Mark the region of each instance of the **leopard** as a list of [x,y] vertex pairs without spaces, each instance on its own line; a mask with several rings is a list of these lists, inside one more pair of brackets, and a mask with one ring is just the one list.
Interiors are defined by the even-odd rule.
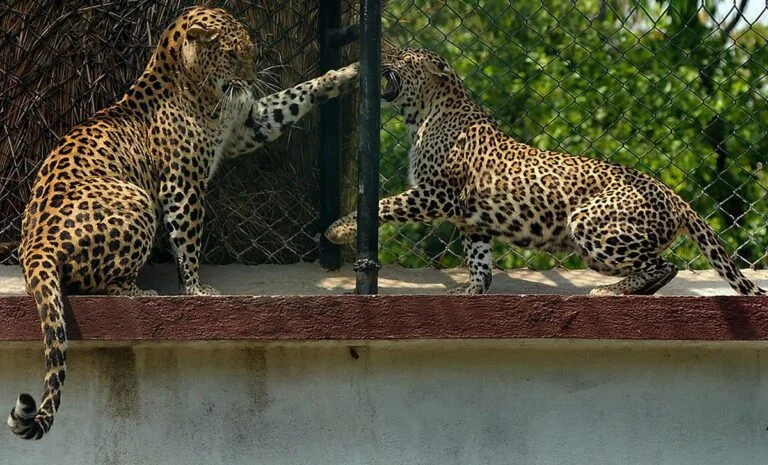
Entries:
[[[378,224],[390,222],[404,223],[446,220],[452,222],[461,232],[469,281],[448,290],[451,294],[485,294],[492,283],[492,239],[499,238],[521,248],[535,251],[576,253],[586,266],[604,275],[623,278],[616,283],[597,286],[590,291],[591,296],[653,295],[676,276],[677,267],[660,255],[682,233],[695,243],[717,272],[738,293],[746,295],[765,295],[765,291],[743,275],[721,245],[715,232],[679,195],[652,176],[630,167],[585,156],[575,156],[537,148],[519,141],[502,131],[489,112],[474,100],[446,59],[430,50],[404,47],[383,55],[381,105],[393,105],[403,119],[411,141],[409,156],[409,189],[399,194],[381,199],[378,205]],[[335,244],[348,244],[354,241],[357,231],[356,212],[331,223],[324,235]]]
[[195,7],[181,12],[162,33],[144,71],[121,98],[71,129],[48,155],[37,173],[23,216],[19,258],[28,293],[33,297],[39,314],[45,346],[44,389],[39,407],[31,395],[21,393],[6,422],[14,434],[25,439],[41,439],[51,428],[61,400],[61,389],[65,380],[67,338],[64,317],[63,294],[101,294],[132,297],[154,296],[156,291],[140,289],[136,282],[139,269],[148,259],[157,228],[166,228],[185,295],[217,295],[217,290],[200,282],[201,239],[204,211],[202,202],[208,182],[222,160],[248,154],[278,137],[321,102],[334,98],[355,85],[358,74],[357,64],[330,71],[288,89],[266,95],[267,81],[260,79],[259,46],[251,38],[246,26],[222,8]]

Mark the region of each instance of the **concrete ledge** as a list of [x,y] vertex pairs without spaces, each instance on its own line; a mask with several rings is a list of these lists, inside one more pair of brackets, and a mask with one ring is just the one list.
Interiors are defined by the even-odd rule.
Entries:
[[[715,297],[604,297],[542,295],[434,296],[413,295],[409,296],[266,296],[121,298],[93,296],[69,297],[67,308],[68,335],[71,340],[132,341],[238,340],[284,341],[289,340],[348,340],[514,338],[622,339],[723,341],[768,339],[768,297],[719,296]],[[0,341],[39,341],[40,332],[34,303],[30,297],[9,296],[0,298]]]
[[[209,265],[200,267],[203,282],[213,286],[224,295],[339,295],[355,289],[355,274],[351,266],[345,265],[341,270],[330,272],[315,263],[298,263],[289,265]],[[493,283],[490,290],[490,294],[528,294],[587,295],[594,286],[618,281],[618,278],[607,277],[591,270],[573,270],[555,269],[544,271],[517,269],[507,271],[495,270]],[[458,268],[437,270],[429,268],[411,269],[390,265],[382,267],[379,274],[379,293],[385,295],[422,295],[427,294],[442,295],[449,289],[468,280],[467,268]],[[671,282],[660,290],[658,295],[671,296],[690,296],[735,295],[734,291],[712,270],[695,271],[681,270]],[[156,290],[162,295],[178,294],[176,268],[170,264],[146,265],[139,277],[139,285],[143,288]],[[0,266],[0,295],[26,295],[21,269],[17,266]],[[764,287],[768,287],[768,270],[743,270],[746,276]]]

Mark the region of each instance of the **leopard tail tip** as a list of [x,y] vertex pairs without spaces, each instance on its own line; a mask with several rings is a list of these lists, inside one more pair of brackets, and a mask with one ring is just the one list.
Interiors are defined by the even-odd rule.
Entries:
[[36,440],[41,439],[50,427],[50,424],[43,424],[43,420],[37,418],[37,407],[35,399],[29,394],[23,393],[18,398],[14,407],[9,414],[7,421],[8,426],[14,434],[24,439],[32,439]]

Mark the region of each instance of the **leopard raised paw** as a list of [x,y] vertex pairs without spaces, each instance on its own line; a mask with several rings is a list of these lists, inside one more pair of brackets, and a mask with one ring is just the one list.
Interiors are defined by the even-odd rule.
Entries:
[[326,238],[331,242],[335,244],[351,244],[355,242],[357,233],[357,215],[353,211],[353,213],[337,220],[328,227],[325,233]]

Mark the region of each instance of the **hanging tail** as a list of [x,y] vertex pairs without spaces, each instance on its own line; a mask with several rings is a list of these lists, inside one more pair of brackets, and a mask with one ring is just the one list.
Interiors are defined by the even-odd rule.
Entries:
[[66,364],[66,338],[59,270],[55,257],[45,257],[37,260],[34,254],[31,262],[32,268],[24,270],[30,291],[34,297],[40,317],[44,337],[46,370],[43,395],[39,408],[30,394],[21,394],[6,420],[13,433],[24,439],[40,439],[50,430],[60,403],[60,390],[65,378]]
[[744,276],[736,266],[720,243],[719,239],[714,231],[694,210],[688,207],[688,218],[685,227],[689,237],[697,246],[720,276],[737,292],[743,295],[766,295],[766,291]]

